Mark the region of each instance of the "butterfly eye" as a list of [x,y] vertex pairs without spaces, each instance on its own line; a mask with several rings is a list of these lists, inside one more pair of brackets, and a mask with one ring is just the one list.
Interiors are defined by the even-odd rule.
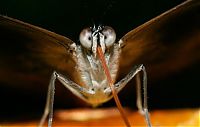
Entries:
[[113,28],[106,26],[105,26],[102,32],[104,36],[104,40],[106,41],[104,41],[107,48],[111,47],[114,43],[116,38],[116,34]]
[[81,45],[85,48],[87,49],[91,49],[92,43],[92,32],[90,28],[85,28],[87,29],[83,29],[81,32],[79,37]]

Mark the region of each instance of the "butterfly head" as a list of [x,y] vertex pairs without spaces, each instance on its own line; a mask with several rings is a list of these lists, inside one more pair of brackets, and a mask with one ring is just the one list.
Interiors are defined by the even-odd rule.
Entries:
[[94,26],[92,27],[86,28],[82,30],[79,37],[80,41],[80,42],[82,46],[83,47],[88,50],[91,50],[94,56],[96,56],[97,52],[97,48],[101,48],[102,52],[105,53],[107,49],[108,49],[113,46],[116,38],[116,35],[114,29],[108,26],[97,26],[99,27]]

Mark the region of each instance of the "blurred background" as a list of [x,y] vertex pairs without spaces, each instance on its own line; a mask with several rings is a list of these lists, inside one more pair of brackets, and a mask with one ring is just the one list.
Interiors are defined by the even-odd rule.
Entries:
[[[97,24],[107,25],[113,27],[117,34],[117,40],[118,40],[129,31],[146,22],[156,16],[183,2],[183,0],[175,0],[171,1],[167,0],[93,0],[73,0],[69,1],[63,0],[22,0],[18,1],[10,0],[0,0],[0,14],[8,16],[38,26],[65,36],[76,42],[79,40],[79,33],[83,28]],[[200,106],[200,99],[198,95],[200,84],[199,72],[200,72],[199,62],[188,66],[182,70],[164,77],[161,79],[148,79],[148,98],[150,110],[159,109],[198,107]],[[41,87],[34,88],[29,88],[27,82],[27,86],[22,87],[6,85],[6,84],[0,81],[0,122],[4,122],[10,120],[24,120],[24,116],[27,116],[26,119],[34,118],[38,118],[42,115],[46,100],[46,96],[48,84],[36,84]],[[89,106],[74,96],[65,88],[59,84],[56,86],[55,109],[68,109],[82,107],[86,107]],[[124,106],[136,109],[135,98],[135,88],[133,84],[129,84],[126,89],[132,89],[128,93],[125,88],[120,94],[120,98]],[[112,100],[99,107],[106,107],[115,106],[114,100]],[[148,67],[147,69],[147,75],[148,73]]]

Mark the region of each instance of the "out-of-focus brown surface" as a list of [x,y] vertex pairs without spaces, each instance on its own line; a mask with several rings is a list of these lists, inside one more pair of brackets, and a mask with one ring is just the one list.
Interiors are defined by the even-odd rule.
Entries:
[[[114,126],[125,126],[116,108],[112,109],[113,108],[109,109],[84,109],[68,110],[56,111],[55,114],[54,118],[53,127],[71,126],[76,127],[80,126],[83,127],[89,127],[89,126],[93,127]],[[199,127],[200,125],[200,109],[182,109],[174,110],[176,109],[172,110],[157,110],[150,112],[150,116],[153,126],[178,127]],[[139,113],[135,111],[127,110],[127,114],[129,121],[130,121],[132,126],[146,126],[144,119]],[[16,127],[30,126],[32,127],[37,126],[37,125],[39,121],[30,121],[28,122],[12,123],[8,123],[0,124],[0,126],[7,127],[15,126]],[[77,114],[77,118],[73,117],[74,113],[80,113],[78,114],[80,115]]]

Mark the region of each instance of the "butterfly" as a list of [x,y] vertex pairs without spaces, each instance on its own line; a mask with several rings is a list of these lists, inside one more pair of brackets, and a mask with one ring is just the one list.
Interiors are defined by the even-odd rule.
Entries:
[[[153,79],[157,79],[178,71],[192,64],[199,62],[199,36],[200,32],[199,28],[199,2],[194,0],[192,1],[188,1],[166,12],[142,25],[131,31],[125,35],[116,43],[120,43],[121,48],[121,52],[119,60],[119,66],[118,77],[124,77],[134,65],[137,65],[143,63],[148,70],[148,75]],[[31,88],[37,86],[34,84],[44,84],[49,82],[49,78],[54,70],[67,76],[66,77],[80,85],[82,82],[78,78],[80,74],[76,69],[77,62],[73,60],[73,54],[75,49],[73,45],[80,45],[80,43],[75,43],[71,40],[65,37],[38,27],[4,16],[0,16],[0,30],[1,52],[0,56],[1,60],[0,75],[0,81],[8,86],[14,84],[17,86],[23,86],[27,85]],[[15,47],[11,47],[12,43],[15,43]]]

